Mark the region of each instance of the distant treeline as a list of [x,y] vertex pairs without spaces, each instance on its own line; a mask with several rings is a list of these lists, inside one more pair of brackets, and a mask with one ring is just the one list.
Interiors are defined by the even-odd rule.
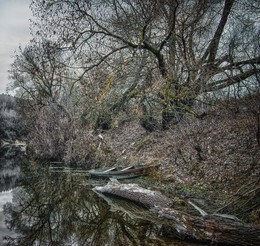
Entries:
[[2,114],[2,111],[7,111],[11,110],[15,108],[16,100],[16,98],[9,95],[1,94],[0,97],[0,111]]
[[25,133],[24,130],[24,126],[23,122],[19,113],[19,99],[16,98],[8,95],[2,94],[0,96],[0,139],[3,140],[3,139],[8,140],[13,140],[22,138]]

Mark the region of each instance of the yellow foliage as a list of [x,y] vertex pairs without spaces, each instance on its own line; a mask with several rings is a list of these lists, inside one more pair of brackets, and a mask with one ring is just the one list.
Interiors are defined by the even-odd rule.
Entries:
[[103,94],[102,95],[99,101],[101,103],[102,103],[106,94],[108,93],[110,86],[114,80],[115,78],[115,77],[113,74],[109,79],[106,87]]

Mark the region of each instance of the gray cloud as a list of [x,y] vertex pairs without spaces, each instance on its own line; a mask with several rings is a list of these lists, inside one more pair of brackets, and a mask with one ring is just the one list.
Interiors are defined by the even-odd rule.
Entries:
[[30,0],[0,0],[0,54],[0,93],[5,92],[6,87],[8,83],[8,71],[10,64],[13,60],[12,56],[13,56],[16,49],[17,51],[20,44],[23,47],[29,42],[30,38],[29,24],[29,20],[31,17],[31,12],[29,8]]

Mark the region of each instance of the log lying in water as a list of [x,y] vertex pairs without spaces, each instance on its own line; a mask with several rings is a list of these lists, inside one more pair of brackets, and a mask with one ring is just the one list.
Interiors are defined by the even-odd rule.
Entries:
[[203,211],[200,212],[202,216],[196,216],[169,207],[173,205],[172,200],[159,192],[149,190],[141,187],[136,184],[121,184],[116,180],[112,180],[107,185],[100,187],[96,187],[92,190],[99,193],[111,195],[123,198],[140,204],[150,209],[156,216],[167,220],[171,224],[173,229],[181,235],[198,240],[208,241],[225,244],[236,245],[260,245],[260,227],[242,223],[233,216],[229,215],[214,214],[210,215]]
[[260,227],[255,226],[248,224],[246,224],[217,215],[208,215],[201,217],[193,216],[182,211],[178,211],[170,208],[156,208],[155,210],[159,217],[168,219],[172,221],[174,226],[179,232],[181,234],[185,236],[192,237],[198,240],[205,240],[217,243],[221,243],[233,245],[260,245]]
[[148,189],[145,189],[141,187],[136,184],[122,184],[117,181],[118,180],[112,179],[111,179],[106,186],[98,187],[93,188],[94,191],[99,193],[112,195],[133,201],[134,202],[139,204],[148,208],[157,207],[155,206],[162,207],[168,207],[172,206],[173,202],[171,199],[156,191],[152,191]]

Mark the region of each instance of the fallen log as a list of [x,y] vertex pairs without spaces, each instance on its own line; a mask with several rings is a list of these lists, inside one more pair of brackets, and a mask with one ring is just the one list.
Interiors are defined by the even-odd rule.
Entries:
[[208,214],[204,211],[192,203],[188,202],[190,204],[198,211],[200,212],[201,216],[196,216],[193,214],[171,208],[173,201],[159,192],[143,188],[135,184],[122,184],[115,180],[111,180],[106,186],[92,188],[94,191],[106,195],[116,196],[142,205],[149,209],[154,215],[163,220],[167,220],[167,225],[170,224],[174,231],[178,232],[180,236],[191,238],[202,241],[209,241],[214,243],[218,243],[234,245],[260,245],[260,227],[249,224],[245,224],[238,220],[235,216],[219,214]]
[[182,211],[180,211],[170,208],[154,208],[153,211],[161,218],[165,218],[173,222],[173,226],[180,234],[188,237],[192,237],[197,240],[203,240],[210,241],[213,243],[221,243],[233,245],[260,245],[260,227],[248,224],[243,223],[217,215],[208,215],[201,217],[188,214]]
[[167,197],[160,193],[160,192],[142,188],[136,184],[122,184],[115,179],[110,179],[110,180],[107,185],[101,187],[97,187],[93,188],[93,191],[101,193],[115,196],[130,200],[143,206],[147,208],[151,208],[156,206],[161,207],[168,207],[172,206],[173,202],[171,199]]

